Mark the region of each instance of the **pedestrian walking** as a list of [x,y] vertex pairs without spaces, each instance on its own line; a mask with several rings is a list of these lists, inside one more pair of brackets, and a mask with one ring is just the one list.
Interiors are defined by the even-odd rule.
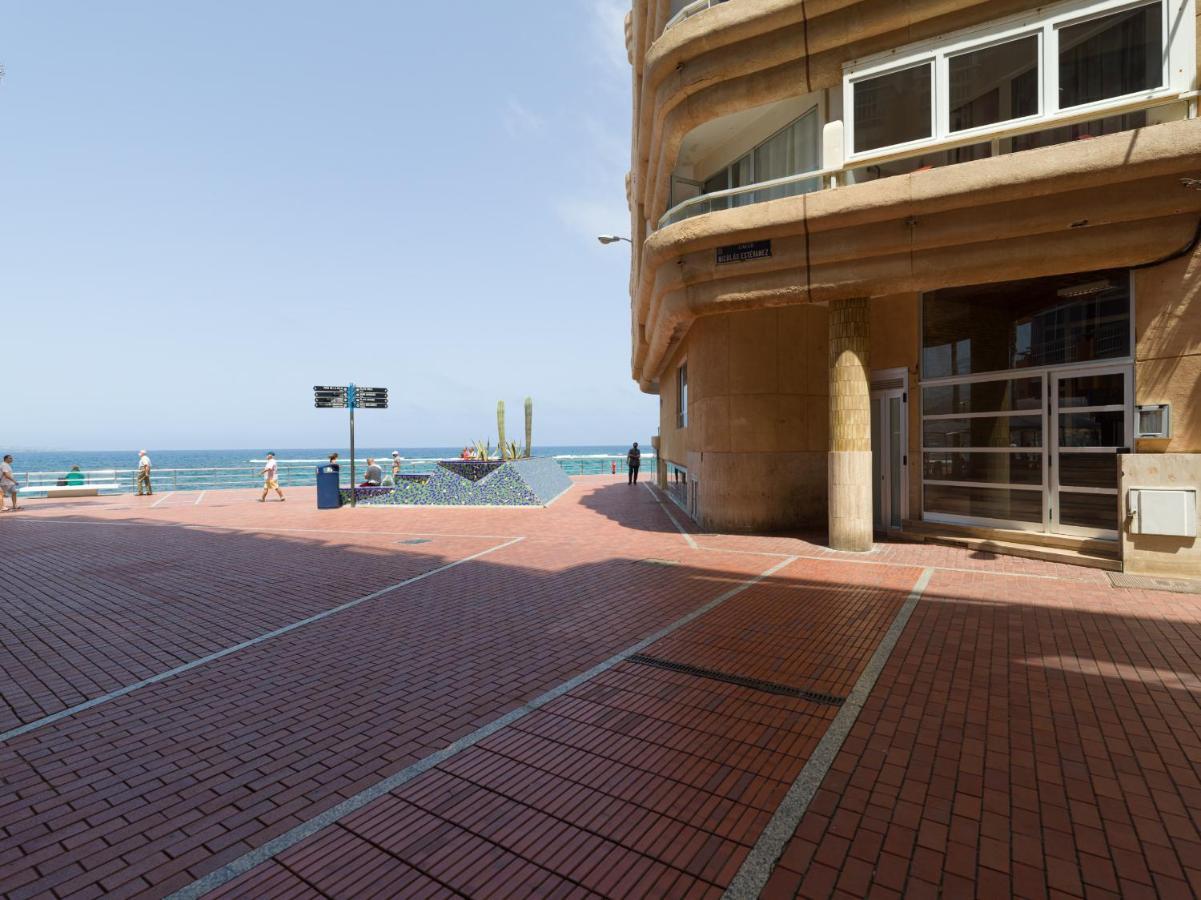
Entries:
[[278,495],[281,502],[286,500],[278,483],[278,465],[273,452],[266,453],[266,462],[261,474],[264,480],[264,485],[260,502],[265,502],[269,491],[275,490]]
[[145,449],[139,451],[139,456],[136,480],[137,492],[138,496],[153,494],[151,478],[152,462]]
[[632,485],[637,483],[640,466],[641,454],[638,443],[634,442],[630,450],[628,451],[626,460],[629,474],[629,479],[628,483]]
[[17,511],[18,507],[18,494],[19,488],[12,469],[13,457],[7,453],[0,464],[0,511],[4,511],[3,506],[4,497],[8,497],[11,505],[10,511]]

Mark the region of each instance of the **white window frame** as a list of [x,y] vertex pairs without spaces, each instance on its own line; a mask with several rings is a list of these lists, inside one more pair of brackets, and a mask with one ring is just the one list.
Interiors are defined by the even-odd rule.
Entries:
[[688,401],[687,392],[688,382],[687,359],[683,359],[679,364],[676,370],[675,381],[677,406],[676,413],[676,429],[686,429],[688,425]]
[[[966,374],[924,378],[920,368],[917,388],[919,432],[920,512],[922,520],[937,523],[989,527],[1044,534],[1070,534],[1116,539],[1117,532],[1073,526],[1059,526],[1052,516],[1051,504],[1058,501],[1058,465],[1052,465],[1052,455],[1060,449],[1057,434],[1051,435],[1051,429],[1057,429],[1059,412],[1057,397],[1052,397],[1050,389],[1057,377],[1080,377],[1093,371],[1120,369],[1127,373],[1125,383],[1126,445],[1133,448],[1136,386],[1136,282],[1133,269],[1129,269],[1129,352],[1126,356],[1078,362],[995,370]],[[939,447],[925,445],[925,421],[986,417],[1041,417],[1043,433],[1040,447]],[[1042,492],[1042,519],[1039,523],[926,511],[925,491],[926,485]],[[1040,378],[1042,403],[1035,409],[940,413],[927,415],[925,411],[925,388],[960,384]],[[925,469],[926,453],[1008,453],[1041,455],[1043,476],[1040,484],[970,482],[926,478]],[[919,360],[921,356],[925,312],[924,303],[919,296],[918,330]],[[1110,493],[1108,489],[1069,488],[1068,491]]]
[[[1097,119],[1137,104],[1192,91],[1195,77],[1195,0],[1072,0],[935,39],[914,44],[845,64],[843,78],[846,159],[849,165],[881,156],[894,156],[900,151],[934,148],[950,141],[958,143],[977,135],[984,140],[997,131],[1042,122],[1049,130],[1060,121],[1094,113]],[[1120,12],[1155,5],[1161,6],[1162,39],[1167,52],[1162,54],[1163,69],[1160,87],[1060,109],[1058,96],[1059,34],[1062,28]],[[1039,109],[1037,114],[957,131],[950,131],[949,60],[954,56],[1030,36],[1039,37]],[[856,152],[854,86],[862,81],[924,64],[931,66],[931,135],[925,138]]]

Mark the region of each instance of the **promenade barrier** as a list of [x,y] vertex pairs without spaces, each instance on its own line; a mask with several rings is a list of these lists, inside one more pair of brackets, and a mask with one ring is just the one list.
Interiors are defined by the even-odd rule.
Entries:
[[[154,492],[262,488],[263,461],[249,461],[244,465],[220,467],[155,467],[150,475]],[[615,475],[623,477],[627,474],[625,455],[567,455],[553,457],[568,475]],[[136,493],[137,468],[83,471],[84,485],[98,490],[87,492],[106,495]],[[15,475],[23,497],[63,495],[60,482],[66,478],[66,470],[50,471],[17,471]],[[316,466],[326,460],[278,460],[278,481],[281,487],[311,487],[316,485]],[[433,472],[439,460],[435,458],[415,458],[402,461],[401,473],[407,475]],[[350,466],[347,460],[341,459],[341,485],[350,487]],[[651,453],[643,453],[642,473],[654,472],[655,459]],[[355,461],[356,475],[360,478],[366,467],[365,458]],[[390,460],[377,460],[384,470],[386,479],[390,478]]]

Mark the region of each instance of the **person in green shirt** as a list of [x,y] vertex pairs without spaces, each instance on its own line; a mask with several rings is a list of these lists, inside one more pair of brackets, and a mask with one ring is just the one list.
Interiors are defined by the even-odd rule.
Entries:
[[74,465],[69,473],[65,476],[65,482],[67,486],[82,486],[86,480],[84,473],[82,473],[78,465]]

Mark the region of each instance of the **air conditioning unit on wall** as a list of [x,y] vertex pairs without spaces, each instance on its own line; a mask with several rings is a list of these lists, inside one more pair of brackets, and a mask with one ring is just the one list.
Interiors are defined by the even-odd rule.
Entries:
[[1169,404],[1152,404],[1150,405],[1141,405],[1136,408],[1136,437],[1146,439],[1159,439],[1171,437],[1171,420]]

